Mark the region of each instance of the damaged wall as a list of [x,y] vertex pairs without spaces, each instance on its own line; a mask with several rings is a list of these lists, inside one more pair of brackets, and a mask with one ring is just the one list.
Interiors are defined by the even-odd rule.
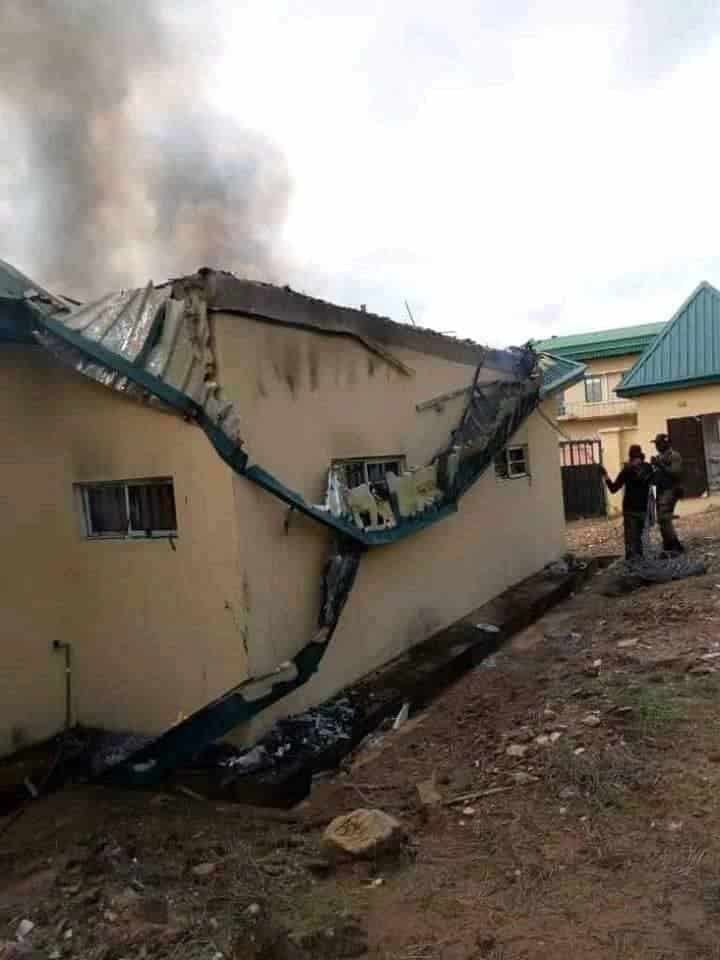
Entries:
[[[361,562],[358,577],[320,671],[309,683],[258,717],[249,730],[238,730],[238,738],[250,741],[278,717],[320,702],[347,684],[436,632],[562,554],[565,548],[565,531],[556,438],[547,421],[534,413],[514,438],[529,445],[532,477],[499,482],[491,468],[462,500],[459,513],[403,541],[367,552]],[[253,555],[272,556],[272,584],[261,582],[257,606],[249,621],[253,670],[278,662],[298,648],[313,627],[317,613],[315,598],[299,587],[307,580],[317,583],[328,540],[327,533],[306,520],[293,521],[286,536],[282,528],[282,511],[274,505],[261,517],[254,512],[260,493],[237,477],[234,488],[239,516],[251,522],[252,537],[238,540],[242,562],[254,582]]]
[[[440,411],[431,408],[418,412],[416,405],[473,383],[475,365],[450,362],[440,357],[396,347],[392,352],[414,374],[407,375],[354,340],[260,323],[245,317],[220,313],[213,316],[218,359],[218,378],[241,412],[242,431],[252,462],[257,461],[313,502],[323,502],[329,465],[334,459],[405,454],[409,466],[421,466],[447,444],[451,430],[456,427],[468,398],[463,393],[446,402]],[[252,673],[263,673],[293,654],[311,634],[317,613],[317,590],[332,535],[296,512],[291,515],[286,536],[287,508],[241,477],[235,477],[233,483],[239,532],[240,568],[250,596],[248,616]],[[360,566],[365,567],[371,559],[368,555]]]
[[396,346],[388,352],[413,373],[407,374],[353,339],[265,324],[242,316],[221,313],[213,315],[219,362],[218,378],[228,396],[234,399],[242,420],[242,433],[251,462],[258,462],[312,502],[321,502],[325,493],[327,468],[333,459],[406,454],[409,466],[422,466],[447,443],[468,399],[462,394],[446,402],[440,411],[431,408],[418,413],[415,406],[472,383],[476,367]]
[[[336,458],[406,455],[408,466],[421,466],[446,445],[468,399],[458,394],[436,408],[416,409],[437,396],[454,393],[472,383],[476,367],[396,346],[391,353],[415,374],[410,377],[352,340],[282,327],[221,313],[213,315],[220,379],[241,412],[243,438],[250,456],[314,502],[323,500],[328,464]],[[318,676],[266,714],[271,717],[315,703],[444,626],[559,555],[564,550],[564,527],[556,435],[543,419],[534,415],[515,438],[531,445],[532,479],[498,482],[491,468],[460,504],[460,512],[423,532],[393,545],[371,549],[362,559],[357,581]],[[247,623],[252,674],[263,673],[294,654],[312,633],[317,615],[317,590],[332,534],[297,513],[289,516],[284,506],[237,475],[233,483],[238,529],[239,566],[248,599]],[[491,370],[482,370],[483,382],[495,377]]]
[[[231,475],[201,432],[174,416],[143,407],[63,368],[42,348],[4,345],[0,358],[6,401],[0,416],[0,446],[3,478],[0,511],[6,561],[3,567],[3,644],[0,656],[0,754],[16,747],[15,739],[34,740],[58,731],[64,722],[63,657],[50,649],[54,639],[73,643],[74,717],[85,723],[158,732],[226,689],[230,677],[241,679],[247,675],[244,612],[236,556]],[[72,483],[168,476],[174,477],[179,535],[173,551],[167,541],[83,540]]]
[[[138,404],[65,370],[42,350],[20,347],[3,351],[3,369],[13,402],[6,411],[0,440],[11,465],[6,512],[15,511],[9,547],[20,558],[6,585],[14,621],[11,670],[17,673],[28,663],[36,664],[44,684],[32,685],[33,711],[15,696],[17,714],[41,716],[29,738],[57,729],[63,713],[62,663],[50,650],[53,639],[71,640],[75,656],[75,718],[84,723],[151,733],[160,731],[248,676],[262,674],[298,652],[314,634],[318,614],[321,572],[332,545],[330,530],[285,508],[277,499],[227,468],[199,428]],[[476,367],[398,345],[385,358],[353,339],[269,324],[221,313],[212,315],[220,382],[236,404],[249,456],[314,502],[322,502],[328,465],[335,458],[405,455],[409,466],[421,466],[446,445],[467,401],[461,390],[472,383]],[[358,581],[320,671],[309,684],[264,714],[260,723],[324,698],[542,566],[562,552],[564,532],[556,442],[549,425],[534,415],[523,429],[530,447],[532,479],[499,482],[491,468],[461,503],[459,514],[392,546],[372,548],[362,560]],[[175,552],[166,541],[87,541],[81,536],[72,483],[172,475],[175,484],[179,531]],[[39,571],[32,588],[42,599],[33,610],[33,593],[20,582],[30,569]],[[442,394],[454,395],[438,408],[422,406]]]

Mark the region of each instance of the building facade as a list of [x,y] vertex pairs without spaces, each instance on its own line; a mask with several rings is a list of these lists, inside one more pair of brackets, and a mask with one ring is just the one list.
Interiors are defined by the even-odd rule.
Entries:
[[720,291],[704,281],[690,295],[624,378],[618,389],[619,396],[637,404],[637,442],[661,433],[668,433],[674,446],[682,455],[684,466],[683,486],[685,495],[679,506],[680,512],[694,512],[710,506],[710,498],[720,495]]
[[[560,449],[564,465],[569,466],[570,455],[587,463],[602,461],[611,474],[617,473],[626,458],[628,447],[636,441],[638,407],[634,399],[619,396],[617,390],[623,378],[664,328],[664,322],[553,338],[536,343],[535,347],[566,359],[583,363],[586,368],[584,378],[558,396],[557,417],[563,440],[579,444],[572,451]],[[612,515],[621,509],[622,495],[605,491],[607,510]],[[589,441],[585,447],[583,441]]]
[[[631,444],[640,444],[648,456],[653,455],[652,439],[659,433],[667,433],[684,460],[683,497],[676,508],[680,515],[701,511],[714,504],[720,493],[720,291],[704,281],[695,289],[670,319],[662,323],[554,338],[536,343],[535,348],[586,364],[585,378],[567,389],[558,400],[558,424],[568,442],[587,442],[588,458],[600,459],[612,475],[619,470]],[[615,513],[621,509],[622,494],[607,494],[608,512]]]
[[[71,306],[10,273],[3,299],[13,310],[0,350],[6,397],[0,427],[4,482],[0,506],[6,549],[0,677],[0,752],[6,753],[57,732],[67,723],[157,735],[235,690],[254,707],[232,735],[248,742],[279,717],[320,702],[561,555],[565,540],[552,391],[583,373],[574,362],[549,361],[517,371],[527,359],[325,304],[289,291],[206,273],[173,285],[116,295],[86,307]],[[342,612],[318,642],[318,610],[327,607],[327,563],[342,542],[363,554]],[[298,653],[329,640],[317,669],[297,680]]]

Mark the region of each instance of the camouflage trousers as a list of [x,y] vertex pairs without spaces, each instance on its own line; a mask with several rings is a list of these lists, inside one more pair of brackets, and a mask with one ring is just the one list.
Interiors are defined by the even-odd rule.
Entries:
[[662,537],[663,547],[666,551],[677,550],[681,547],[674,525],[674,512],[677,502],[677,497],[672,489],[667,491],[662,491],[657,494],[657,511],[658,523]]

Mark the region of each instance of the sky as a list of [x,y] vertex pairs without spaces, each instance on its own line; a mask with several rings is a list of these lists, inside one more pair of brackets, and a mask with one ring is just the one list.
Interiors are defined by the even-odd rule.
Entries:
[[[720,5],[706,0],[444,0],[146,0],[133,16],[114,0],[101,32],[87,32],[87,15],[99,21],[105,0],[37,0],[32,10],[53,11],[52,31],[37,16],[26,49],[18,42],[27,27],[27,0],[0,0],[0,14],[12,14],[16,30],[5,52],[0,117],[20,146],[0,159],[0,255],[48,284],[75,276],[85,260],[69,245],[63,274],[37,255],[51,198],[57,206],[54,143],[64,142],[65,181],[77,177],[72,200],[56,218],[55,230],[68,237],[86,180],[95,180],[91,199],[103,208],[89,220],[80,248],[94,253],[95,270],[114,265],[102,282],[147,282],[146,272],[196,268],[173,259],[177,250],[225,257],[236,237],[249,272],[318,296],[406,321],[406,300],[417,324],[498,346],[554,335],[666,320],[702,279],[720,286],[720,249],[715,249],[720,151],[714,108],[720,81]],[[71,47],[56,18],[81,9],[84,22]],[[236,206],[219,246],[206,245],[223,204]],[[213,164],[212,182],[185,204],[176,191],[193,191],[201,164]],[[173,45],[158,36],[146,10],[157,5],[172,31]],[[55,66],[63,54],[73,81],[64,91]],[[85,77],[92,70],[121,77],[111,88]],[[148,162],[153,165],[152,185],[135,189]],[[73,173],[76,144],[82,141],[83,166]],[[82,111],[74,108],[84,88],[92,94]],[[27,133],[30,112],[44,136]],[[131,58],[153,36],[142,60]],[[142,152],[142,136],[152,141],[152,152]],[[87,64],[82,51],[99,44]],[[32,86],[42,78],[44,101]],[[240,138],[223,141],[224,129]]]
[[403,319],[407,300],[418,323],[497,345],[558,334],[666,320],[702,279],[720,284],[720,258],[715,229],[719,204],[720,143],[713,110],[720,85],[720,5],[702,0],[540,0],[535,4],[504,0],[385,0],[303,0],[297,3],[263,0],[235,5],[226,23],[226,49],[213,84],[216,103],[271,139],[285,154],[293,185],[282,240],[291,265],[291,283],[324,296]]

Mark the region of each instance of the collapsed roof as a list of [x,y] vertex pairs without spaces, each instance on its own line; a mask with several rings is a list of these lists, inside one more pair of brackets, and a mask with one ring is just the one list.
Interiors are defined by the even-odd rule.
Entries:
[[[537,354],[529,348],[504,351],[487,350],[471,342],[405,326],[364,312],[337,307],[289,291],[206,271],[156,287],[113,293],[85,306],[51,294],[0,261],[0,339],[39,342],[80,373],[112,389],[145,402],[159,404],[199,424],[222,459],[239,474],[339,534],[323,575],[323,597],[315,634],[290,660],[264,676],[247,679],[97,775],[124,783],[152,783],[214,741],[306,683],[319,668],[353,584],[364,549],[408,536],[456,511],[462,494],[477,480],[519,426],[546,395],[582,377],[584,366],[565,359]],[[211,329],[212,312],[238,312],[261,321],[315,330],[327,335],[353,337],[401,370],[405,366],[391,352],[398,344],[471,365],[474,370],[462,416],[443,450],[429,464],[396,478],[397,487],[391,503],[381,511],[387,522],[372,530],[348,508],[347,495],[329,496],[325,504],[314,506],[258,465],[252,464],[241,437],[241,415],[218,381]]]
[[[206,270],[156,286],[111,293],[91,303],[78,305],[44,291],[10,267],[1,286],[8,298],[30,313],[32,336],[68,365],[101,384],[142,401],[163,405],[200,425],[223,460],[236,471],[292,507],[366,547],[400,539],[457,511],[459,500],[545,395],[582,377],[583,365],[547,355],[538,357],[531,348],[491,350],[469,341],[395,322],[367,312],[337,306],[282,288],[237,278],[230,274]],[[412,373],[392,351],[397,345],[475,367],[461,422],[433,461],[397,481],[410,496],[408,509],[399,508],[397,497],[383,514],[383,523],[363,523],[343,498],[328,497],[326,504],[314,505],[251,460],[252,452],[245,449],[242,436],[241,414],[217,378],[217,365],[211,328],[213,312],[238,313],[265,322],[355,339],[402,372]],[[377,492],[363,491],[371,499]]]

